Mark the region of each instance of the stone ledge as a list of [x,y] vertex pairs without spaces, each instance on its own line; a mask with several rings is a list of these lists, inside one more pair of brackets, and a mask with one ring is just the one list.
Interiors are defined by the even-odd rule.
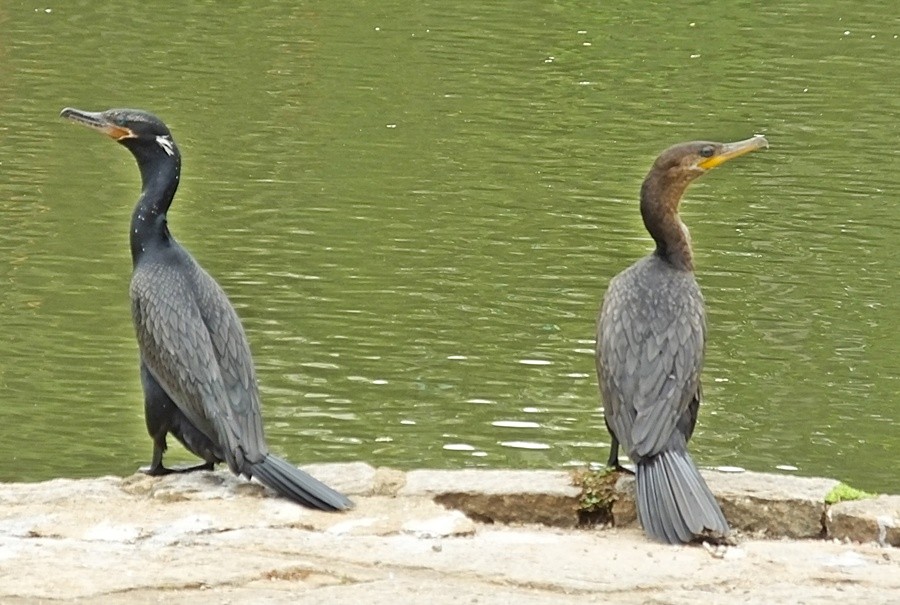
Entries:
[[[358,506],[342,513],[329,513],[302,508],[224,470],[160,477],[135,476],[53,481],[35,484],[0,484],[0,603],[101,603],[139,605],[165,601],[209,605],[265,602],[271,605],[313,605],[337,603],[457,605],[461,603],[551,605],[678,603],[732,603],[737,593],[747,603],[815,602],[890,603],[900,586],[900,558],[893,549],[875,544],[847,544],[829,540],[760,540],[749,534],[725,551],[651,542],[636,528],[585,529],[558,527],[571,524],[579,490],[570,485],[569,473],[540,471],[398,471],[357,464],[313,465],[305,469],[350,493]],[[873,540],[872,529],[883,525],[886,541],[895,538],[884,518],[896,517],[897,497],[885,497],[874,512],[857,503],[833,507],[835,529],[850,518],[869,517],[876,523],[863,527],[863,540]],[[604,497],[621,477],[610,475],[588,483]],[[530,525],[483,524],[474,518],[509,519]],[[565,512],[560,515],[531,505],[542,498]],[[764,491],[757,488],[747,493],[764,500]],[[730,490],[741,484],[726,477]],[[442,503],[467,510],[448,510]],[[626,493],[613,492],[624,503]]]
[[780,538],[825,538],[824,515],[826,510],[825,497],[839,482],[833,479],[813,478],[750,472],[728,473],[704,471],[703,476],[722,506],[725,515],[732,527],[753,535]]
[[481,522],[517,523],[533,523],[561,527],[572,527],[578,524],[579,519],[578,510],[581,490],[573,485],[571,475],[561,471],[517,471],[464,469],[444,471],[417,470],[406,473],[406,483],[397,495],[409,497],[428,497],[449,508],[456,509]]
[[[877,542],[882,545],[900,546],[900,496],[886,496],[830,505],[826,504],[826,496],[840,483],[833,479],[749,472],[734,473],[704,470],[701,473],[720,504],[731,527],[748,536],[781,539],[835,539],[866,543]],[[636,526],[637,522],[634,500],[634,477],[623,474],[615,483],[615,499],[611,507],[613,522],[617,527]]]
[[[535,524],[571,529],[581,523],[581,489],[573,484],[573,474],[567,471],[527,470],[415,470],[406,472],[359,463],[311,464],[303,469],[352,497],[386,497],[390,499],[427,499],[482,523]],[[703,474],[732,527],[747,536],[771,538],[826,538],[900,546],[900,494],[827,506],[824,498],[838,484],[836,480],[748,472],[730,473],[703,470]],[[118,499],[122,493],[163,502],[223,499],[266,495],[266,488],[234,477],[225,470],[159,478],[136,475],[124,479],[109,477],[87,480],[59,479],[37,484],[0,484],[0,508],[13,505],[53,505],[65,507],[67,502],[99,502]],[[612,480],[608,516],[615,527],[637,527],[634,507],[633,476],[621,475]]]
[[900,495],[883,495],[872,499],[842,502],[830,506],[826,518],[826,525],[829,537],[860,542],[875,541],[882,545],[900,546]]
[[[406,472],[384,468],[375,469],[363,463],[309,465],[304,467],[308,472],[352,496],[389,496],[405,498],[425,497],[448,508],[455,509],[480,522],[534,524],[565,528],[580,525],[582,518],[580,511],[581,489],[574,485],[573,473],[567,471],[462,469],[458,470],[414,470]],[[886,544],[900,547],[900,496],[885,496],[876,499],[842,503],[829,507],[824,498],[839,482],[833,479],[750,472],[737,473],[703,470],[702,474],[719,501],[731,526],[745,535],[777,539],[785,538],[802,539],[833,538],[863,542],[881,541]],[[623,474],[615,480],[610,500],[609,516],[616,527],[635,527],[637,522],[634,505],[634,478]]]

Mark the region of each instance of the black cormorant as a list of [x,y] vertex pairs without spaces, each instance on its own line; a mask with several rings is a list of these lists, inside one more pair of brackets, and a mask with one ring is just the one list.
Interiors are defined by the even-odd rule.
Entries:
[[259,392],[249,345],[237,314],[219,285],[170,234],[166,218],[180,179],[181,155],[165,123],[145,111],[124,109],[90,112],[67,108],[60,115],[97,130],[120,142],[134,155],[141,173],[142,192],[132,214],[130,240],[133,269],[130,291],[133,319],[140,351],[140,373],[145,399],[145,419],[154,447],[148,474],[159,475],[177,471],[162,466],[167,434],[171,433],[190,451],[207,462],[203,465],[181,470],[212,469],[215,463],[225,461],[233,473],[255,478],[283,496],[309,507],[325,510],[341,510],[353,506],[346,497],[268,451],[263,432]]
[[704,301],[694,276],[690,234],[677,212],[685,188],[697,177],[728,160],[767,145],[765,137],[757,136],[737,143],[691,142],[670,147],[656,159],[641,188],[640,209],[645,226],[656,243],[655,251],[615,276],[610,282],[598,318],[596,361],[605,418],[612,440],[608,466],[618,468],[618,445],[622,446],[636,466],[637,509],[641,525],[649,536],[667,543],[684,543],[700,538],[718,539],[726,536],[730,530],[720,508],[686,450],[696,422],[701,395],[700,377],[706,341]]

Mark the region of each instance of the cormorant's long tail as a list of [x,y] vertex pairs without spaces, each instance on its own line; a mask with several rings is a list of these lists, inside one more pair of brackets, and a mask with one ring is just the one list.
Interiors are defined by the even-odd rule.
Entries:
[[353,503],[346,497],[313,477],[284,460],[269,454],[261,462],[250,465],[250,475],[257,478],[260,482],[287,498],[307,507],[328,511],[343,510],[353,507]]
[[641,524],[647,534],[654,539],[672,544],[685,543],[700,537],[721,538],[728,534],[729,526],[717,502],[685,449],[676,448],[643,460],[637,465],[636,477],[637,509]]

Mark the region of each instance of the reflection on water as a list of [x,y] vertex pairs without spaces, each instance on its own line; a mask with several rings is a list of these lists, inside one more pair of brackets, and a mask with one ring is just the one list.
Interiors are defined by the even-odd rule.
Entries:
[[893,82],[898,39],[881,17],[893,7],[884,0],[855,10],[834,2],[771,8],[707,5],[687,10],[630,2],[591,11],[554,4],[373,6],[275,2],[253,8],[151,3],[153,22],[122,27],[118,15],[87,2],[44,11],[0,8],[0,52],[4,58],[0,134],[0,441],[0,480],[127,473],[149,460],[128,305],[127,220],[139,186],[137,171],[125,149],[55,119],[61,106],[140,106],[157,112],[169,123],[185,156],[183,180],[170,217],[171,229],[225,288],[245,322],[258,368],[271,447],[298,461],[359,459],[402,467],[562,467],[606,460],[608,444],[593,371],[593,321],[608,279],[650,249],[635,204],[640,182],[658,150],[688,137],[733,140],[764,132],[772,148],[710,174],[692,188],[682,212],[692,232],[710,322],[703,410],[692,450],[703,465],[835,476],[869,490],[900,490],[897,397],[896,331],[898,316],[896,236],[898,188]]

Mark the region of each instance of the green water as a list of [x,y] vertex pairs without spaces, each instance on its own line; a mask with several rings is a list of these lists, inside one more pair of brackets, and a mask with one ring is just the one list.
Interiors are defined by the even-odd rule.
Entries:
[[900,374],[898,370],[900,181],[898,9],[895,2],[781,2],[776,9],[749,2],[707,4],[522,2],[274,2],[253,4],[144,2],[124,10],[85,1],[43,6],[6,1],[0,13],[0,481],[129,473],[149,460],[128,298],[128,219],[140,186],[130,153],[105,138],[57,119],[63,105],[95,110],[124,105],[152,110],[168,122],[184,155],[184,177],[169,219],[173,233],[223,285],[244,320],[256,359],[270,444],[295,462],[360,460],[399,467],[562,467],[606,460],[608,446],[593,369],[593,320],[609,278],[651,249],[635,203],[640,183],[656,153],[675,142],[699,138],[733,140],[765,133],[772,147],[727,164],[691,187],[682,213],[692,232],[710,326],[700,425],[691,446],[701,464],[835,477],[870,491],[900,491]]

